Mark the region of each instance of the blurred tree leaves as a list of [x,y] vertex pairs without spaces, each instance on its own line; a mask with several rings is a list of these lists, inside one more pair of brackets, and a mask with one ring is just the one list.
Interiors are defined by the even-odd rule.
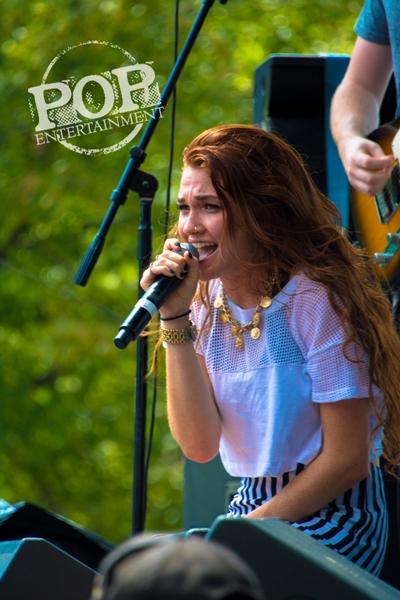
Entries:
[[[162,90],[172,68],[174,33],[174,3],[169,0],[152,0],[140,3],[124,0],[48,0],[41,2],[4,0],[2,8],[0,67],[1,115],[0,187],[2,202],[2,222],[0,232],[0,259],[2,290],[1,348],[0,496],[9,502],[30,501],[80,523],[115,543],[130,535],[131,511],[135,345],[120,353],[112,343],[119,326],[137,299],[137,234],[139,205],[134,193],[120,209],[100,259],[85,289],[73,285],[73,277],[109,206],[109,198],[127,163],[129,150],[93,157],[77,154],[56,143],[37,145],[28,104],[28,88],[40,84],[50,61],[68,47],[90,40],[110,41],[132,54],[139,63],[151,61]],[[342,0],[231,0],[225,5],[214,3],[178,84],[176,142],[172,196],[176,193],[179,179],[181,149],[202,130],[224,122],[252,123],[253,71],[272,53],[350,53],[354,40],[353,26],[361,4]],[[178,530],[182,525],[182,469],[180,452],[169,432],[165,414],[163,370],[160,372],[154,441],[149,476],[147,530]],[[160,187],[155,199],[153,220],[155,249],[161,245],[166,190],[171,112],[168,106],[148,147],[144,169],[158,178]],[[180,1],[179,46],[183,44],[201,5],[201,1]],[[88,59],[87,74],[96,67]]]

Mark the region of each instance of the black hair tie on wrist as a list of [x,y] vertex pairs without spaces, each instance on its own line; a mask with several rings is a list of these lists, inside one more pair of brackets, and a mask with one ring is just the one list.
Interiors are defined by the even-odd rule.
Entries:
[[174,317],[166,318],[160,318],[161,321],[169,321],[177,319],[182,317],[185,316],[189,315],[191,312],[190,308],[188,311],[184,313]]

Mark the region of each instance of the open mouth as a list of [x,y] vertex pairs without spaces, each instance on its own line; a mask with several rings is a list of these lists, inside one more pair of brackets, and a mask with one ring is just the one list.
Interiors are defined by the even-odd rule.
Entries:
[[198,243],[193,243],[192,245],[196,247],[199,253],[199,259],[200,261],[204,260],[213,253],[214,253],[218,246],[215,244],[210,243],[206,242],[202,242]]

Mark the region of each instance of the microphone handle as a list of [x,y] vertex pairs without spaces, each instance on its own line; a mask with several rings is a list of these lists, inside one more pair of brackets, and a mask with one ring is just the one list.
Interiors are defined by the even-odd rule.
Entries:
[[181,280],[176,277],[168,277],[162,274],[146,293],[140,299],[126,319],[121,325],[118,333],[114,340],[115,346],[120,349],[124,349],[133,341],[135,341],[140,334],[146,327],[170,293],[178,286]]

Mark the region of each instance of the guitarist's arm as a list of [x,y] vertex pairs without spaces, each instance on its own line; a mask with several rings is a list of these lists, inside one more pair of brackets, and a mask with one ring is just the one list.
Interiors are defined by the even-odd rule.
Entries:
[[378,144],[366,139],[367,135],[379,126],[379,109],[393,69],[391,47],[370,42],[359,37],[356,42],[349,66],[342,82],[337,89],[332,101],[331,112],[331,129],[351,185],[366,195],[372,196],[381,191],[386,181],[390,176],[394,160],[393,156],[386,156]]

